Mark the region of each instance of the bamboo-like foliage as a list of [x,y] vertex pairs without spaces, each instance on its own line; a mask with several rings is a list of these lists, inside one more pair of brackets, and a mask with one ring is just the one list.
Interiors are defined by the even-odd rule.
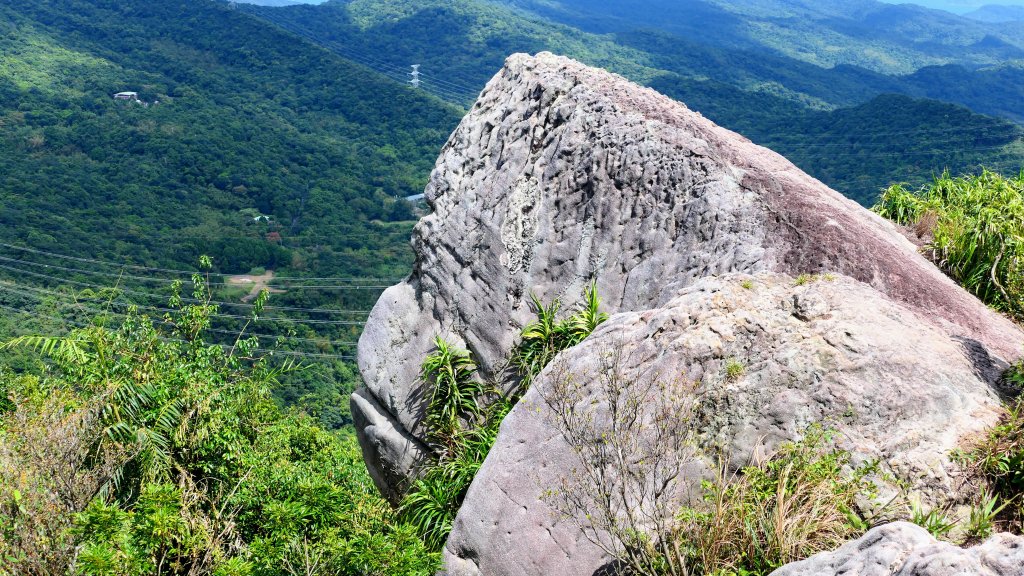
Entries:
[[477,366],[467,351],[456,348],[439,336],[435,338],[435,351],[426,357],[421,367],[422,380],[430,387],[430,397],[426,413],[426,418],[429,440],[442,452],[453,451],[462,433],[463,420],[475,420],[480,412],[479,398],[485,393],[484,385],[475,376]]
[[919,235],[928,238],[928,253],[936,264],[954,279],[989,305],[1019,318],[1024,317],[1024,215],[1024,173],[1015,178],[1007,178],[985,170],[981,175],[954,178],[946,173],[918,192],[910,192],[900,185],[889,187],[873,209],[882,216],[904,225],[915,226]]
[[600,311],[600,301],[595,285],[591,285],[585,291],[583,304],[569,317],[559,321],[557,317],[561,304],[557,299],[547,306],[543,305],[535,295],[531,294],[532,304],[537,313],[537,320],[524,327],[521,333],[521,342],[512,356],[511,363],[523,380],[522,393],[528,388],[533,378],[543,370],[559,352],[578,344],[608,318],[607,314]]

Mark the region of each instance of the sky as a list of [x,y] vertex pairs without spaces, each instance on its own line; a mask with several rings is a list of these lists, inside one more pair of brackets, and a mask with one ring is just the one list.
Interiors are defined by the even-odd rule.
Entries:
[[1024,2],[1011,2],[995,0],[881,0],[890,3],[913,3],[932,8],[941,9],[956,13],[965,13],[987,4],[1004,4],[1009,5],[1013,4],[1020,5],[1024,4]]

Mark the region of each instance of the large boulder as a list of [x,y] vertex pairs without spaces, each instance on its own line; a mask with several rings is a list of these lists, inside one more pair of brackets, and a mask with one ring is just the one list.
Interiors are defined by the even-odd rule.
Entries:
[[975,547],[964,549],[936,540],[926,530],[913,524],[898,522],[873,529],[860,538],[844,545],[835,551],[818,554],[809,559],[791,564],[773,572],[771,576],[1024,576],[1024,538],[1007,534],[1000,534]]
[[[679,430],[701,448],[700,454],[727,454],[733,471],[772,452],[779,442],[797,440],[810,425],[819,423],[835,430],[838,446],[851,454],[854,465],[873,460],[932,505],[956,504],[968,494],[948,454],[966,438],[997,422],[1001,402],[987,381],[1001,366],[995,359],[979,354],[973,343],[951,336],[914,309],[858,281],[842,276],[795,280],[785,275],[765,273],[702,279],[653,310],[617,313],[581,344],[564,352],[534,381],[529,391],[503,422],[496,442],[474,481],[458,515],[444,554],[448,576],[527,576],[532,575],[591,576],[609,560],[548,496],[581,465],[550,407],[550,393],[568,376],[585,386],[568,410],[597,422],[607,419],[608,399],[601,386],[606,355],[616,353],[618,378],[629,386],[650,387],[645,381],[655,375],[678,387],[672,394],[689,394],[696,403]],[[705,466],[688,465],[676,493],[700,495],[701,473],[717,463],[704,460]],[[644,409],[661,410],[657,397]],[[729,363],[743,367],[729,374]]]
[[710,122],[683,105],[612,74],[548,54],[511,56],[445,145],[425,192],[432,211],[414,229],[415,269],[405,282],[386,291],[371,313],[359,343],[358,362],[367,388],[353,396],[352,409],[368,466],[380,490],[395,500],[426,451],[423,441],[424,392],[417,371],[436,333],[472,350],[486,376],[498,376],[523,324],[532,317],[528,293],[573,304],[593,279],[609,312],[656,309],[700,278],[733,272],[840,273],[865,283],[920,314],[919,322],[963,343],[983,363],[1015,356],[1022,343],[1022,332],[939,273],[894,227],[800,171],[784,158]]

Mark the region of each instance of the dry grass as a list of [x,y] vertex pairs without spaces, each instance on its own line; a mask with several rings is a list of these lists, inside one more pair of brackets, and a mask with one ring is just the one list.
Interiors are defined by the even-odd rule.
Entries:
[[108,482],[116,469],[128,457],[124,451],[101,445],[100,400],[83,404],[79,398],[54,389],[40,404],[28,409],[26,397],[15,397],[14,402],[20,409],[0,417],[0,560],[0,576],[63,576],[75,558],[76,550],[70,530],[76,513],[81,512]]
[[813,428],[802,442],[784,446],[775,457],[759,465],[747,467],[739,474],[720,473],[717,479],[704,485],[705,498],[702,503],[682,510],[672,540],[676,542],[675,549],[687,553],[691,574],[766,574],[787,563],[806,558],[820,551],[834,549],[866,528],[855,512],[855,497],[871,488],[864,478],[870,471],[867,467],[856,471],[849,477],[844,477],[842,470],[847,463],[845,453],[830,449],[828,435]]
[[801,441],[780,446],[776,456],[733,473],[721,469],[716,478],[703,483],[699,501],[680,509],[679,499],[687,481],[682,472],[698,460],[711,460],[694,443],[688,417],[693,407],[692,389],[679,383],[666,383],[652,375],[642,378],[624,377],[621,348],[603,354],[600,374],[582,383],[566,372],[549,382],[542,393],[552,421],[579,459],[557,488],[548,490],[544,499],[558,512],[561,519],[576,524],[588,539],[618,561],[621,574],[650,576],[735,575],[765,575],[784,564],[834,548],[868,528],[856,511],[855,500],[874,489],[867,477],[876,471],[875,465],[851,469],[847,453],[834,448],[830,433],[816,427],[809,428]]

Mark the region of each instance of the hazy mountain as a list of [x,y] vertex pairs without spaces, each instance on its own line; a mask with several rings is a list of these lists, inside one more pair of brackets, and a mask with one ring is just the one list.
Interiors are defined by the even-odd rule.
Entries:
[[1019,22],[1024,21],[1024,6],[1020,5],[987,5],[963,15],[967,18],[989,23]]
[[[396,80],[408,80],[409,64],[419,64],[424,88],[452,101],[468,104],[510,53],[549,50],[616,71],[678,99],[721,124],[780,151],[829,184],[864,203],[871,203],[880,188],[894,180],[921,183],[942,169],[963,170],[985,165],[1019,168],[1019,158],[1005,153],[1001,146],[1014,140],[1019,130],[1008,122],[973,114],[959,107],[907,98],[876,100],[882,94],[896,92],[915,97],[927,97],[968,105],[977,110],[1024,120],[1024,98],[1019,97],[1024,83],[1014,81],[1024,70],[1011,66],[977,70],[961,65],[926,67],[907,76],[892,76],[848,64],[827,68],[761,48],[722,47],[691,36],[624,23],[630,11],[579,10],[604,24],[616,23],[620,31],[567,19],[556,23],[545,10],[531,11],[518,4],[465,0],[336,0],[320,6],[298,6],[284,9],[252,8],[246,9],[341,54],[393,75]],[[707,9],[700,18],[711,19],[717,14],[738,21],[741,17],[706,3],[692,3]],[[840,145],[829,140],[841,136],[849,149],[837,154]],[[604,6],[627,6],[618,0]],[[885,124],[901,126],[897,134]]]
[[825,67],[848,63],[886,74],[908,74],[924,66],[955,63],[970,66],[999,64],[1009,58],[1024,58],[1024,32],[996,27],[941,11],[908,4],[893,5],[869,0],[838,1],[780,0],[612,0],[602,2],[599,10],[584,0],[503,0],[555,20],[598,33],[619,33],[637,29],[656,29],[711,45],[766,51]]
[[302,4],[320,4],[325,0],[235,0],[236,2],[263,6],[278,7],[288,6]]

